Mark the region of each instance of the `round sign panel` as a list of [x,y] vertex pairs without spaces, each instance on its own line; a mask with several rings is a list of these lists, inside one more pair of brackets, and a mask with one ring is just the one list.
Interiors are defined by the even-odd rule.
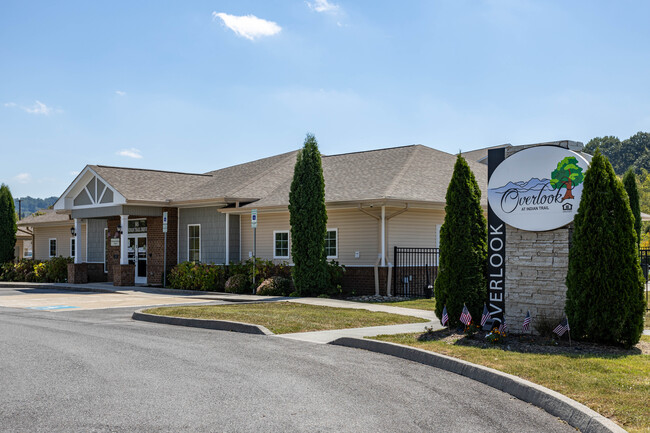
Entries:
[[511,226],[528,231],[545,231],[559,228],[572,222],[580,202],[583,186],[584,176],[589,164],[586,159],[577,153],[558,146],[538,146],[519,151],[499,164],[488,181],[488,199],[490,207],[498,217]]

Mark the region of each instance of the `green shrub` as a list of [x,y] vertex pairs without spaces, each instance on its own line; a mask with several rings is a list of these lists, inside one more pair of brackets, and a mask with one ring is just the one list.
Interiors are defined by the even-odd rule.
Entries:
[[45,282],[59,283],[63,282],[67,282],[67,268],[69,263],[73,263],[73,258],[58,256],[60,257],[54,257],[47,261],[42,263],[45,263]]
[[637,235],[634,227],[635,219],[629,204],[629,200],[622,183],[616,176],[611,163],[597,150],[584,178],[584,188],[578,211],[575,217],[572,244],[569,254],[569,263],[566,281],[567,288],[565,309],[573,336],[607,344],[620,343],[628,347],[635,345],[639,341],[643,328],[645,307],[644,296],[644,280],[639,261],[637,246]]
[[328,281],[328,287],[330,288],[326,294],[326,295],[331,296],[342,296],[347,295],[343,291],[342,286],[343,280],[343,276],[345,272],[345,265],[340,265],[338,261],[332,260],[327,263]]
[[256,291],[257,295],[268,296],[286,296],[293,291],[292,283],[290,279],[280,276],[274,276],[264,280],[258,287]]
[[232,276],[226,281],[225,286],[225,292],[229,293],[242,294],[247,294],[251,293],[251,282],[248,277],[248,275],[242,274],[237,274]]
[[291,253],[294,261],[293,274],[293,279],[297,292],[302,296],[316,296],[328,290],[327,262],[325,248],[327,217],[325,202],[325,186],[323,174],[321,157],[316,139],[313,135],[308,134],[305,140],[303,148],[298,152],[289,194],[289,205],[291,233]]
[[184,262],[175,266],[171,271],[168,278],[170,287],[175,289],[186,290],[219,291],[223,291],[225,284],[227,274],[227,270],[224,266],[218,265],[203,264],[190,262]]
[[440,231],[440,262],[439,273],[435,283],[436,315],[442,318],[442,311],[446,304],[449,318],[449,326],[453,328],[461,325],[459,319],[465,303],[473,318],[481,317],[483,304],[487,299],[487,224],[480,204],[481,192],[475,177],[465,159],[458,155],[450,183],[446,195],[445,219]]

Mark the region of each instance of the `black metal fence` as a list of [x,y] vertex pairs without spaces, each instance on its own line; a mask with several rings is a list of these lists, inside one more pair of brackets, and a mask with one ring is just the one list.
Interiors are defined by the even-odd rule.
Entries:
[[437,276],[439,256],[439,248],[394,247],[394,258],[393,287],[395,296],[420,297],[433,297],[433,285]]
[[650,310],[650,305],[649,298],[650,296],[648,280],[649,276],[650,260],[650,249],[640,249],[640,259],[641,265],[645,279],[646,284],[645,285],[645,295],[646,305],[647,310]]

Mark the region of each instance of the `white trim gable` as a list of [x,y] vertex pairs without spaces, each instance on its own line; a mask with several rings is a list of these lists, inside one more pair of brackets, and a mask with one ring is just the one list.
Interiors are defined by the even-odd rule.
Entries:
[[[127,203],[125,197],[121,194],[92,169],[87,165],[52,207],[56,210],[62,210],[81,209],[113,206]],[[90,203],[82,205],[75,205],[73,201],[81,194],[85,194]],[[104,197],[109,190],[113,195],[113,200],[109,203],[101,203]],[[90,191],[86,186],[95,179],[93,191]],[[104,186],[97,185],[99,180]]]

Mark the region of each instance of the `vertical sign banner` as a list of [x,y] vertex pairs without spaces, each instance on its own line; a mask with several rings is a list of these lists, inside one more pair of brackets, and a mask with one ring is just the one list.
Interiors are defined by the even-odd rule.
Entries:
[[[504,319],[504,313],[505,303],[504,299],[505,265],[505,243],[506,239],[505,230],[505,224],[494,211],[488,201],[488,302],[490,314],[494,320],[493,327],[502,323]],[[488,149],[488,182],[499,164],[505,160],[505,148]]]

